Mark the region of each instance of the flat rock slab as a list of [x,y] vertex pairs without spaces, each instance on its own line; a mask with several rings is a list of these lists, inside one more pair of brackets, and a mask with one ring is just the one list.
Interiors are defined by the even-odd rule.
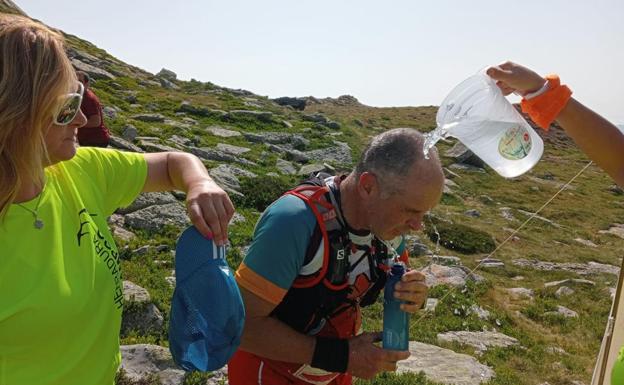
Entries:
[[501,333],[487,331],[483,332],[457,331],[453,331],[451,332],[441,333],[437,335],[438,341],[447,342],[457,342],[463,345],[473,346],[477,351],[482,352],[486,351],[489,347],[507,347],[519,344],[518,340],[514,338]]
[[129,345],[121,346],[122,361],[121,366],[124,370],[127,377],[134,381],[140,381],[150,375],[156,375],[163,385],[175,385],[182,384],[184,378],[185,372],[178,367],[174,362],[168,349],[157,345],[141,344],[136,345]]
[[619,275],[619,267],[611,265],[594,262],[588,262],[587,264],[579,263],[564,263],[546,262],[537,260],[515,259],[512,263],[517,266],[530,268],[547,271],[561,270],[576,273],[580,275],[595,274],[601,274],[599,273],[608,274]]
[[411,355],[408,359],[398,362],[398,373],[404,373],[408,372],[415,373],[424,372],[428,379],[432,381],[444,384],[463,385],[477,385],[488,381],[494,377],[495,373],[493,369],[478,362],[475,358],[468,355],[455,353],[451,350],[442,348],[432,345],[412,341],[408,344]]

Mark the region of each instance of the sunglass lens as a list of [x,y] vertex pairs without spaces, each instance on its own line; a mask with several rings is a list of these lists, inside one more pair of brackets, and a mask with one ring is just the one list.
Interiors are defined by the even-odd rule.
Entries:
[[81,101],[79,96],[72,96],[63,106],[59,111],[56,121],[57,125],[67,125],[72,122],[79,110]]

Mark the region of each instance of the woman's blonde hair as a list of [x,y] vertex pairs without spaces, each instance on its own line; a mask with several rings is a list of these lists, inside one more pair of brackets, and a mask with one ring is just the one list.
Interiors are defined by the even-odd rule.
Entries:
[[45,144],[45,136],[52,123],[52,118],[59,106],[60,98],[76,85],[76,75],[64,50],[64,39],[60,34],[41,24],[21,16],[0,14],[0,222],[14,200],[24,182],[32,181],[41,186],[44,182],[44,168],[49,162]]

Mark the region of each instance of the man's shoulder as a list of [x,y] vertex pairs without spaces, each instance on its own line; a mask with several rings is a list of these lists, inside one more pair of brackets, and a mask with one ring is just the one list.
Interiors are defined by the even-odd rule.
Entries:
[[315,219],[313,212],[303,200],[293,195],[285,194],[275,201],[267,208],[263,214],[263,218],[265,223],[297,224],[302,222],[305,223],[314,223]]

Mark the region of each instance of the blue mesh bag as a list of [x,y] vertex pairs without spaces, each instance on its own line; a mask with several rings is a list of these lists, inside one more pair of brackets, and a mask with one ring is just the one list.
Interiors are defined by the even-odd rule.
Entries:
[[169,338],[170,350],[175,362],[187,371],[213,371],[224,366],[239,346],[244,324],[245,313],[241,295],[232,272],[225,259],[225,246],[218,247],[210,240],[204,238],[192,225],[183,232],[177,242],[175,262],[176,284],[171,306],[169,330]]

